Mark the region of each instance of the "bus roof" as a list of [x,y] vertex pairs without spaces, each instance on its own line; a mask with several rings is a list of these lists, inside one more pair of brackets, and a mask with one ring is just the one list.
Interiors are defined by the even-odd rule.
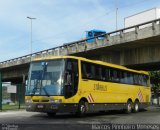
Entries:
[[37,61],[48,60],[56,59],[67,58],[75,59],[88,62],[97,64],[106,66],[119,69],[128,71],[141,74],[149,75],[150,74],[146,71],[138,70],[130,69],[126,67],[119,65],[106,62],[102,61],[88,59],[83,57],[73,56],[47,56],[49,57],[38,58],[34,58],[33,61]]

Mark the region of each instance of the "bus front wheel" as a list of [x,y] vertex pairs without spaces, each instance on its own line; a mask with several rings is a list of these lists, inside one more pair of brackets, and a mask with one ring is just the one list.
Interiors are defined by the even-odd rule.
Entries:
[[77,114],[79,116],[84,116],[88,110],[88,102],[81,100],[78,105],[78,109]]

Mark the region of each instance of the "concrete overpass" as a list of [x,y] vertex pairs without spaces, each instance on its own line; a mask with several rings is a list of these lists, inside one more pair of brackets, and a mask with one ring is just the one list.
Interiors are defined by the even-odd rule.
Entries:
[[[87,39],[65,44],[62,46],[45,50],[35,53],[31,55],[27,55],[13,59],[8,60],[6,61],[0,62],[0,71],[2,74],[2,80],[5,81],[11,81],[15,83],[22,83],[24,77],[27,77],[28,70],[31,57],[33,58],[40,57],[54,56],[61,55],[73,55],[80,56],[92,59],[100,60],[109,62],[126,66],[132,68],[146,70],[159,70],[160,68],[160,19],[156,20],[150,21],[145,23],[134,26],[128,28],[124,28],[116,31],[110,32],[105,34],[105,39],[103,40],[97,40],[97,36],[95,39],[96,39],[94,43],[90,43],[86,42],[86,40]],[[148,25],[148,26],[144,28],[143,25]]]

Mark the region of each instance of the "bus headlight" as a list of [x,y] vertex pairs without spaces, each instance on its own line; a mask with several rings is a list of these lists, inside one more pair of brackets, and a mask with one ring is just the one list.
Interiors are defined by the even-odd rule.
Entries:
[[55,99],[55,103],[61,103],[63,101],[60,99],[56,100]]
[[32,103],[33,102],[32,99],[28,99],[27,98],[26,103]]

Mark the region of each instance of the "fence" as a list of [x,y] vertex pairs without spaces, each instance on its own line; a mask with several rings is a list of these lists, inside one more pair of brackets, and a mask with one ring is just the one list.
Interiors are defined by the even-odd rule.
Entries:
[[7,84],[9,85],[5,84],[5,85],[3,84],[2,86],[2,75],[0,72],[0,110],[2,111],[7,110],[20,109],[24,109],[25,107],[25,92],[24,85],[22,84]]

